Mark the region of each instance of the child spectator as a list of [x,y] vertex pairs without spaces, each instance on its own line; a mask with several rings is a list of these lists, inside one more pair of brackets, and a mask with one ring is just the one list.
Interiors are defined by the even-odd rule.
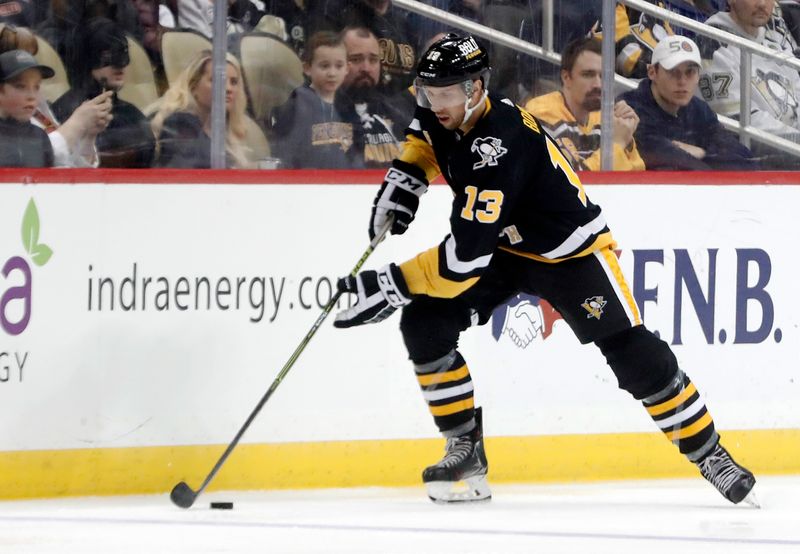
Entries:
[[[179,76],[160,101],[160,106],[151,123],[153,133],[158,137],[159,151],[156,165],[162,167],[189,168],[211,168],[211,136],[212,78],[212,51],[205,50],[199,53]],[[246,128],[245,117],[246,99],[241,79],[241,68],[233,55],[228,54],[225,95],[226,105],[226,148],[228,168],[245,168],[250,166],[245,152]]]
[[[44,96],[39,94],[39,104],[30,122],[46,131],[54,150],[54,167],[95,167],[99,164],[95,143],[96,136],[106,128],[111,119],[112,102],[111,98],[112,92],[108,91],[82,103],[63,124],[58,121]],[[0,54],[13,50],[24,50],[35,56],[38,51],[38,40],[29,30],[0,22]]]
[[347,73],[347,52],[340,34],[322,30],[311,37],[304,55],[304,71],[310,82],[294,90],[286,103],[276,110],[274,132],[277,139],[276,153],[287,168],[354,168],[363,166],[353,142],[353,123],[346,123],[334,105],[334,98]]
[[22,50],[14,50],[0,54],[0,167],[52,167],[54,159],[53,150],[45,131],[30,122],[39,101],[39,90],[42,79],[54,77],[54,71],[49,67],[38,64],[31,54]]

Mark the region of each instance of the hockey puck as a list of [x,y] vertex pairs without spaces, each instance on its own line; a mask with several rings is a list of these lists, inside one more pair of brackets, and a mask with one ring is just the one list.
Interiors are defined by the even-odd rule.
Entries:
[[229,510],[233,509],[233,502],[211,502],[210,504],[210,508],[215,509]]

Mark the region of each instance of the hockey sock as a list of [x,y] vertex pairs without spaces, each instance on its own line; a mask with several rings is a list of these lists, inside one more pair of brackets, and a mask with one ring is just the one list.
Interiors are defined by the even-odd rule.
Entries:
[[415,365],[416,376],[435,423],[445,437],[459,436],[471,432],[475,427],[473,385],[467,365],[462,356],[457,351],[453,350],[445,356],[432,362]]
[[679,370],[674,379],[661,391],[644,399],[643,405],[655,422],[670,441],[677,445],[681,453],[685,454],[690,461],[695,462],[707,455],[717,443],[718,439],[713,420],[698,392],[688,376]]

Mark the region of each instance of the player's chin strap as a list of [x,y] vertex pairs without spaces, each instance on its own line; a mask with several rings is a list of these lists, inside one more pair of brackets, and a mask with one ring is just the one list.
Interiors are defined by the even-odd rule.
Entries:
[[[467,94],[467,99],[465,103],[465,113],[461,123],[460,122],[459,128],[463,126],[467,122],[478,107],[484,104],[488,97],[488,89],[484,89],[483,93],[479,101],[471,108],[469,107],[472,90]],[[469,85],[472,85],[471,81]],[[468,87],[471,89],[472,86]]]

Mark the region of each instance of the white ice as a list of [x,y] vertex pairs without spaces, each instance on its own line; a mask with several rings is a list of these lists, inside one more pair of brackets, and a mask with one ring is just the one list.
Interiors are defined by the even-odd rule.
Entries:
[[[166,495],[0,502],[0,553],[75,554],[278,553],[456,553],[542,553],[687,554],[800,552],[800,477],[760,477],[756,489],[762,508],[729,505],[712,487],[699,478],[690,480],[671,480],[559,485],[494,485],[492,502],[469,506],[439,506],[428,501],[422,487],[398,489],[381,488],[298,491],[208,493],[200,496],[193,507],[185,511],[172,505]],[[234,501],[233,511],[210,510],[209,501]]]

